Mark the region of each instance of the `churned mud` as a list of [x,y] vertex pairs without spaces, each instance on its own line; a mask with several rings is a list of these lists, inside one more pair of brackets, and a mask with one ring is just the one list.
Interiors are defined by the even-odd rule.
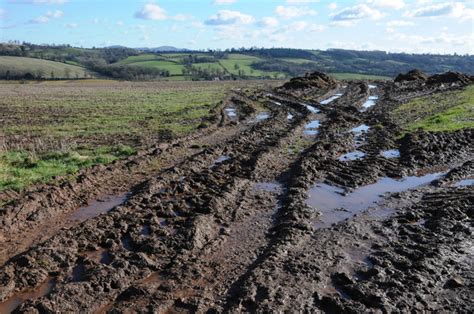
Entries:
[[[65,182],[32,188],[24,195],[12,195],[0,213],[0,313],[38,313],[61,312],[113,313],[118,312],[283,312],[313,312],[472,311],[474,174],[472,129],[432,133],[420,131],[404,134],[389,113],[403,103],[418,96],[459,89],[472,82],[450,77],[419,78],[419,74],[397,78],[398,82],[339,82],[321,72],[290,80],[279,88],[247,93],[235,90],[222,105],[215,124],[186,138],[146,148],[126,160],[84,171],[75,182]],[[162,167],[149,167],[158,159]]]

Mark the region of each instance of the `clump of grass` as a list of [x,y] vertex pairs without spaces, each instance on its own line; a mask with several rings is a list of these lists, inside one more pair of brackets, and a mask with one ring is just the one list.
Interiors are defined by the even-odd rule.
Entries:
[[109,147],[102,147],[95,149],[84,149],[76,151],[64,152],[58,151],[43,153],[38,155],[23,151],[11,151],[0,154],[0,191],[11,189],[19,191],[30,185],[38,183],[46,183],[58,176],[72,175],[78,172],[80,169],[90,167],[97,164],[107,164],[115,160],[132,155],[136,152],[134,148],[124,145]]
[[402,105],[391,114],[401,125],[406,131],[412,131],[418,129],[423,129],[427,131],[437,132],[444,131],[454,131],[466,128],[474,128],[474,86],[471,85],[461,91],[456,91],[417,98],[407,103]]

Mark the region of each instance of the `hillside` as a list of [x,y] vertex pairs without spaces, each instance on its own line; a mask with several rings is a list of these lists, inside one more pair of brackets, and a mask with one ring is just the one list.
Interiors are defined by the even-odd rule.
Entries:
[[[321,71],[333,74],[337,79],[382,79],[393,78],[398,74],[417,68],[429,74],[433,74],[448,71],[456,71],[474,74],[474,56],[391,53],[380,51],[362,51],[335,49],[321,50],[310,50],[279,48],[263,49],[265,48],[237,49],[180,52],[170,51],[154,52],[146,48],[134,49],[125,47],[91,48],[81,48],[66,46],[35,45],[26,43],[18,44],[0,44],[0,56],[12,56],[38,58],[81,66],[104,77],[128,80],[208,80],[263,79],[288,78],[301,75],[308,72]],[[34,68],[29,68],[29,63],[21,65],[25,67],[23,74],[30,73],[35,78]],[[67,76],[64,70],[58,70],[61,76]],[[75,77],[75,71],[71,68],[70,76]],[[5,72],[0,72],[0,77],[5,78]],[[49,78],[48,74],[43,73],[43,78]]]
[[13,79],[18,78],[43,78],[50,79],[63,78],[61,79],[94,77],[91,71],[79,66],[41,59],[23,57],[7,56],[0,56],[0,76]]

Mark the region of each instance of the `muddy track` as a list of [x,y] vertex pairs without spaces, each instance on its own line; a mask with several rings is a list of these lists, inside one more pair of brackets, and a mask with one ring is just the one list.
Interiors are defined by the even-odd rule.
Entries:
[[[274,91],[260,91],[250,95],[236,92],[222,109],[219,125],[176,144],[150,153],[167,155],[166,167],[137,176],[127,201],[105,214],[69,225],[61,225],[47,236],[27,245],[28,251],[11,258],[1,269],[0,308],[28,312],[154,312],[303,311],[449,310],[473,308],[469,292],[472,284],[472,186],[458,183],[473,178],[472,145],[473,130],[434,134],[419,132],[399,138],[399,129],[387,113],[402,103],[416,96],[442,92],[447,88],[377,82],[376,86],[353,82],[344,85],[325,76],[315,75],[296,80]],[[53,222],[59,215],[54,206],[46,206],[44,211]],[[21,227],[28,214],[3,224]],[[347,199],[357,200],[340,209]],[[28,209],[33,215],[39,207]]]

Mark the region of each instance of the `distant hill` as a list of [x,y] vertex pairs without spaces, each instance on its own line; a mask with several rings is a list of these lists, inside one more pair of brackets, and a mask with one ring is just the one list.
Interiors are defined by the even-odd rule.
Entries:
[[[450,70],[468,73],[474,76],[474,56],[394,53],[389,53],[382,51],[363,51],[336,49],[320,50],[311,50],[282,48],[260,49],[230,49],[223,51],[194,51],[168,46],[163,46],[152,48],[131,48],[120,46],[113,46],[105,48],[78,48],[67,45],[63,46],[9,43],[0,45],[0,56],[8,56],[27,57],[55,61],[83,67],[102,76],[118,79],[133,80],[163,79],[170,80],[209,80],[287,78],[301,75],[307,72],[320,71],[331,73],[340,78],[355,79],[381,79],[392,78],[399,74],[417,68],[428,74],[434,74]],[[29,69],[23,67],[24,73],[34,72],[35,68]],[[64,73],[58,69],[57,73]]]
[[171,46],[159,46],[161,47],[151,48],[134,48],[137,50],[147,52],[182,52],[189,51],[188,49],[182,48],[178,48]]
[[59,79],[91,78],[96,76],[92,72],[82,67],[63,63],[46,60],[25,57],[5,56],[0,56],[0,77],[14,79],[19,79],[23,78],[32,79]]

